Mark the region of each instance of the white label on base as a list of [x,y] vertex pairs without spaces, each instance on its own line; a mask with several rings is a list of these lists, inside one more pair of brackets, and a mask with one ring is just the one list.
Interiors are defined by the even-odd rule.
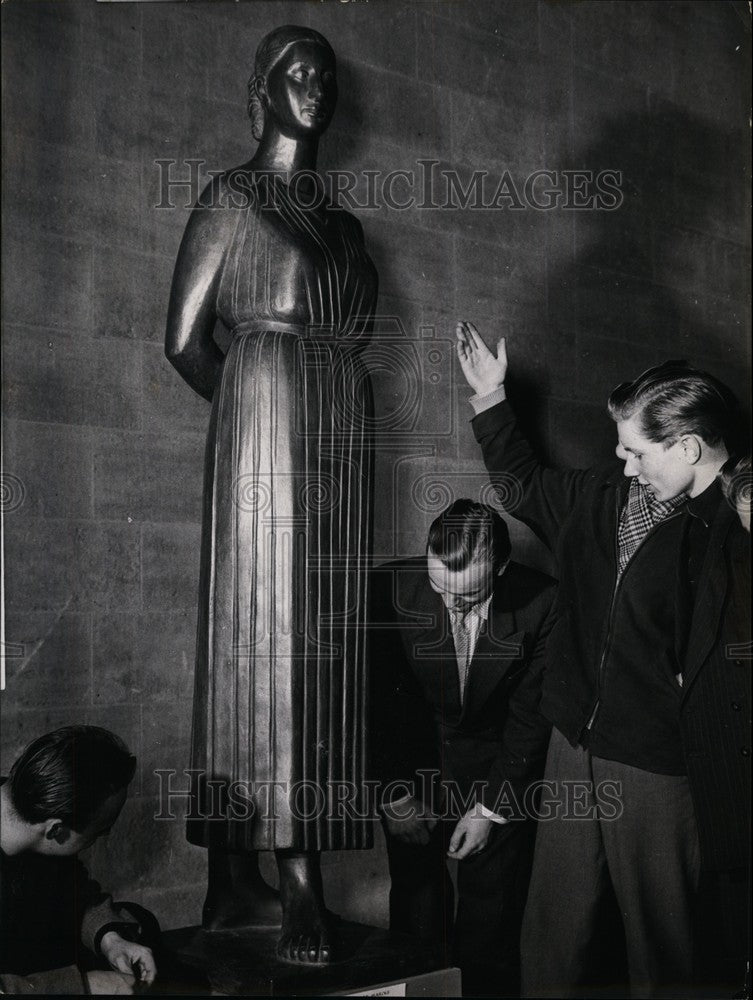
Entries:
[[348,996],[361,997],[406,997],[406,982],[380,987],[376,987],[372,989],[348,994]]

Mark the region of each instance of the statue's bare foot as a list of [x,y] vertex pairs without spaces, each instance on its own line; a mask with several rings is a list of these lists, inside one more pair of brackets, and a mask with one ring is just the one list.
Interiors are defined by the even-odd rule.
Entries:
[[324,904],[318,853],[310,852],[300,853],[277,851],[283,912],[282,930],[277,945],[277,954],[280,959],[298,964],[321,965],[331,962],[333,953],[333,933],[331,919]]
[[202,926],[207,930],[218,930],[253,927],[258,928],[280,927],[282,923],[282,905],[279,893],[266,883],[259,870],[258,853],[231,854],[212,848],[209,853],[209,874],[208,889],[202,913]]
[[284,912],[282,932],[277,945],[277,954],[280,959],[298,964],[319,965],[328,964],[332,959],[332,930],[326,912],[321,914],[301,911],[294,913]]

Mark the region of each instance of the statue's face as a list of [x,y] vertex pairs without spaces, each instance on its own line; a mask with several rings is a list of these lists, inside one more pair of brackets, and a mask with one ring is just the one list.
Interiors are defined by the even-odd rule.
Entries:
[[266,112],[284,134],[295,136],[318,135],[324,132],[330,122],[336,106],[337,90],[335,67],[331,56],[323,46],[312,42],[302,41],[292,45],[272,68],[266,80],[267,103]]

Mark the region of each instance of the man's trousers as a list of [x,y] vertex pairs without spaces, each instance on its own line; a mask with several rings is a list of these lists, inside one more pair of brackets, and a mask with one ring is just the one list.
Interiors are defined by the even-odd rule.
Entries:
[[407,845],[386,833],[391,882],[390,903],[390,930],[413,934],[434,948],[437,960],[445,965],[458,965],[462,971],[464,995],[519,997],[520,930],[530,872],[535,825],[529,821],[516,821],[503,825],[494,824],[486,849],[457,863],[458,911],[453,922],[454,892],[447,864],[447,848],[457,820],[439,821],[427,846]]
[[542,998],[586,997],[600,959],[606,908],[615,898],[621,918],[631,997],[685,997],[693,980],[693,905],[700,872],[698,834],[687,777],[655,774],[622,764],[593,757],[583,748],[575,748],[554,728],[547,759],[531,882],[522,931],[523,996]]

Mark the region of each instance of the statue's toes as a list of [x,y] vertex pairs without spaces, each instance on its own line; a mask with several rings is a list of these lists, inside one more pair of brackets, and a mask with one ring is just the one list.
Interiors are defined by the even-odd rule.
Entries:
[[277,956],[282,960],[298,964],[328,964],[331,960],[331,942],[324,932],[317,932],[308,934],[298,934],[294,933],[285,935],[279,939],[276,949]]
[[298,939],[295,951],[295,957],[298,962],[303,963],[307,963],[313,961],[310,957],[311,945],[311,939],[305,935],[301,935]]

